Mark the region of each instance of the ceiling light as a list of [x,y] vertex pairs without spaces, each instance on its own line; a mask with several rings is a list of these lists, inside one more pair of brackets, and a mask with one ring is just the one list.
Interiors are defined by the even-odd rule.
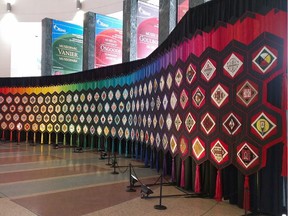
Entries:
[[77,0],[76,2],[76,6],[77,10],[80,10],[82,7],[82,2],[81,4],[80,0]]
[[7,3],[7,4],[6,8],[8,13],[10,13],[12,9],[11,3]]

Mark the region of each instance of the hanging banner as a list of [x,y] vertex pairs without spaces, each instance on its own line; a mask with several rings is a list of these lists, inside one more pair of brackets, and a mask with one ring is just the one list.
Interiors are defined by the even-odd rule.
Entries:
[[53,58],[52,75],[57,75],[68,74],[76,72],[82,71],[82,67],[83,45],[83,28],[77,25],[61,21],[53,20],[52,35],[52,54]]
[[122,20],[117,19],[110,17],[98,14],[96,14],[95,37],[95,68],[121,63],[122,61]]
[[158,41],[159,19],[159,8],[156,6],[142,2],[138,1],[137,23],[137,59],[141,59],[146,57],[155,50],[158,46]]
[[179,22],[189,9],[189,0],[179,0],[178,3],[178,13],[177,22]]

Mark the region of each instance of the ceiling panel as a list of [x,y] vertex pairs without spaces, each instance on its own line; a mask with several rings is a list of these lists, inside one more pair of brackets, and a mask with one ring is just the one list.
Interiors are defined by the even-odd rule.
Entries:
[[[43,19],[47,17],[48,18],[61,20],[65,21],[72,20],[75,15],[77,11],[76,6],[76,0],[12,0],[16,2],[12,4],[12,12],[16,17],[18,21],[23,22],[39,22]],[[82,2],[82,10],[85,12],[89,11],[97,13],[105,14],[109,14],[117,12],[122,11],[123,7],[123,0],[86,0]],[[7,0],[0,0],[0,19],[6,12],[6,4]]]

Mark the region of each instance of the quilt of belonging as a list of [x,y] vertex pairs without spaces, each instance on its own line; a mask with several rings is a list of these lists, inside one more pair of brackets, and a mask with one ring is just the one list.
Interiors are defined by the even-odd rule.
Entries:
[[[0,126],[2,131],[28,131],[44,133],[83,134],[93,137],[101,136],[135,141],[141,145],[148,146],[157,151],[170,152],[173,158],[178,154],[184,160],[190,156],[195,160],[196,164],[200,164],[208,160],[219,170],[233,163],[243,174],[249,175],[255,172],[265,165],[266,150],[273,145],[281,142],[286,143],[286,111],[287,97],[286,93],[287,51],[287,13],[278,9],[273,9],[263,14],[248,12],[242,17],[232,23],[219,23],[208,32],[198,31],[190,38],[183,38],[182,42],[167,51],[140,69],[123,76],[87,82],[53,86],[25,87],[0,87]],[[283,81],[280,93],[281,107],[275,106],[267,99],[269,83],[280,76]]]

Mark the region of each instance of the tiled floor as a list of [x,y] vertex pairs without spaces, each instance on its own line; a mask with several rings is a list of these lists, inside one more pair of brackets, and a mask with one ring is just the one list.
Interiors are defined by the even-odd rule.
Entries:
[[[72,216],[87,215],[92,216],[123,215],[127,216],[132,215],[147,215],[151,216],[156,215],[179,215],[183,216],[187,215],[200,216],[228,216],[245,215],[244,210],[224,202],[217,202],[213,199],[191,198],[173,186],[162,186],[163,196],[161,201],[159,197],[160,189],[159,184],[152,185],[159,179],[159,175],[154,169],[144,168],[142,162],[137,161],[122,157],[117,159],[119,167],[114,170],[109,164],[107,159],[101,161],[99,153],[90,151],[79,153],[74,153],[72,148],[63,148],[55,149],[50,145],[43,145],[31,146],[25,143],[16,144],[18,143],[0,142],[0,215],[31,216],[35,215],[46,216],[63,216],[67,215]],[[128,166],[131,163],[139,180],[144,184],[151,185],[150,187],[154,193],[150,195],[148,199],[141,199],[140,191],[140,187],[135,187],[136,192],[126,192],[130,176]],[[166,206],[167,210],[158,210],[154,208],[155,205]],[[113,174],[114,171],[120,174]]]

